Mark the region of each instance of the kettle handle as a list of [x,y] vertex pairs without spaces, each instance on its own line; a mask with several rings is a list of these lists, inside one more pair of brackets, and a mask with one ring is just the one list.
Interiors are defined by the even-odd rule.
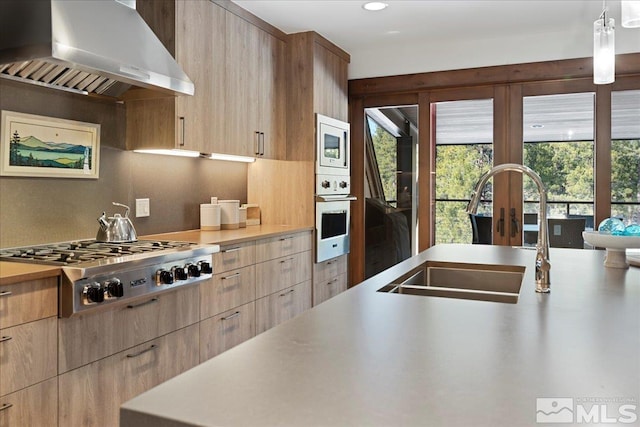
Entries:
[[113,202],[111,203],[115,206],[118,206],[126,208],[126,209],[124,217],[127,218],[129,218],[128,217],[130,210],[129,206],[115,202]]

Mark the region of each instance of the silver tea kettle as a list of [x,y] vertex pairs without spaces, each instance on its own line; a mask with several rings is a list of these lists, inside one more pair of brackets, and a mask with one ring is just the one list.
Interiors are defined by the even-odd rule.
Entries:
[[137,241],[137,235],[133,225],[128,216],[129,214],[130,208],[123,204],[112,202],[114,206],[118,206],[126,208],[124,217],[117,213],[112,217],[106,217],[106,212],[103,212],[101,216],[98,220],[100,227],[96,236],[96,240],[100,242],[109,242],[120,243]]

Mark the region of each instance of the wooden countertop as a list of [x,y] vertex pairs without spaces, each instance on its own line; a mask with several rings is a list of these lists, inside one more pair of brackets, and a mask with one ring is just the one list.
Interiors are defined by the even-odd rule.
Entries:
[[153,240],[151,239],[182,241],[192,242],[200,244],[220,244],[218,245],[232,244],[259,239],[273,237],[298,232],[313,230],[313,227],[294,226],[282,225],[264,225],[250,226],[233,230],[208,231],[196,230],[157,234],[140,237],[140,239]]
[[[314,230],[312,227],[277,225],[264,225],[250,226],[233,230],[208,231],[194,230],[148,235],[139,237],[140,240],[168,240],[194,242],[200,244],[215,244],[224,245],[283,235],[291,233]],[[61,274],[61,268],[57,266],[52,266],[22,263],[0,262],[0,285],[7,285],[19,282],[57,276]]]
[[60,267],[56,266],[52,266],[32,264],[7,262],[0,262],[0,286],[4,285],[8,285],[20,282],[45,278],[59,276],[61,271]]

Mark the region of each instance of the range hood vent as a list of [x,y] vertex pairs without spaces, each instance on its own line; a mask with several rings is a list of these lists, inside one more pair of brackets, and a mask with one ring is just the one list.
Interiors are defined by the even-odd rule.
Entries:
[[97,0],[80,1],[66,0],[1,0],[0,8],[0,77],[78,93],[119,97],[133,86],[156,90],[171,95],[194,94],[194,85],[135,9],[135,1]]

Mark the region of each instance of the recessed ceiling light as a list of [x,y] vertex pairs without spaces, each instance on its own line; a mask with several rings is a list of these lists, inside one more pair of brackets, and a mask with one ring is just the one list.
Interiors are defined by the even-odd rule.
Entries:
[[375,11],[379,11],[384,9],[388,7],[388,4],[381,2],[368,2],[363,5],[364,10]]
[[530,127],[533,129],[539,129],[544,128],[544,125],[542,124],[532,124]]

